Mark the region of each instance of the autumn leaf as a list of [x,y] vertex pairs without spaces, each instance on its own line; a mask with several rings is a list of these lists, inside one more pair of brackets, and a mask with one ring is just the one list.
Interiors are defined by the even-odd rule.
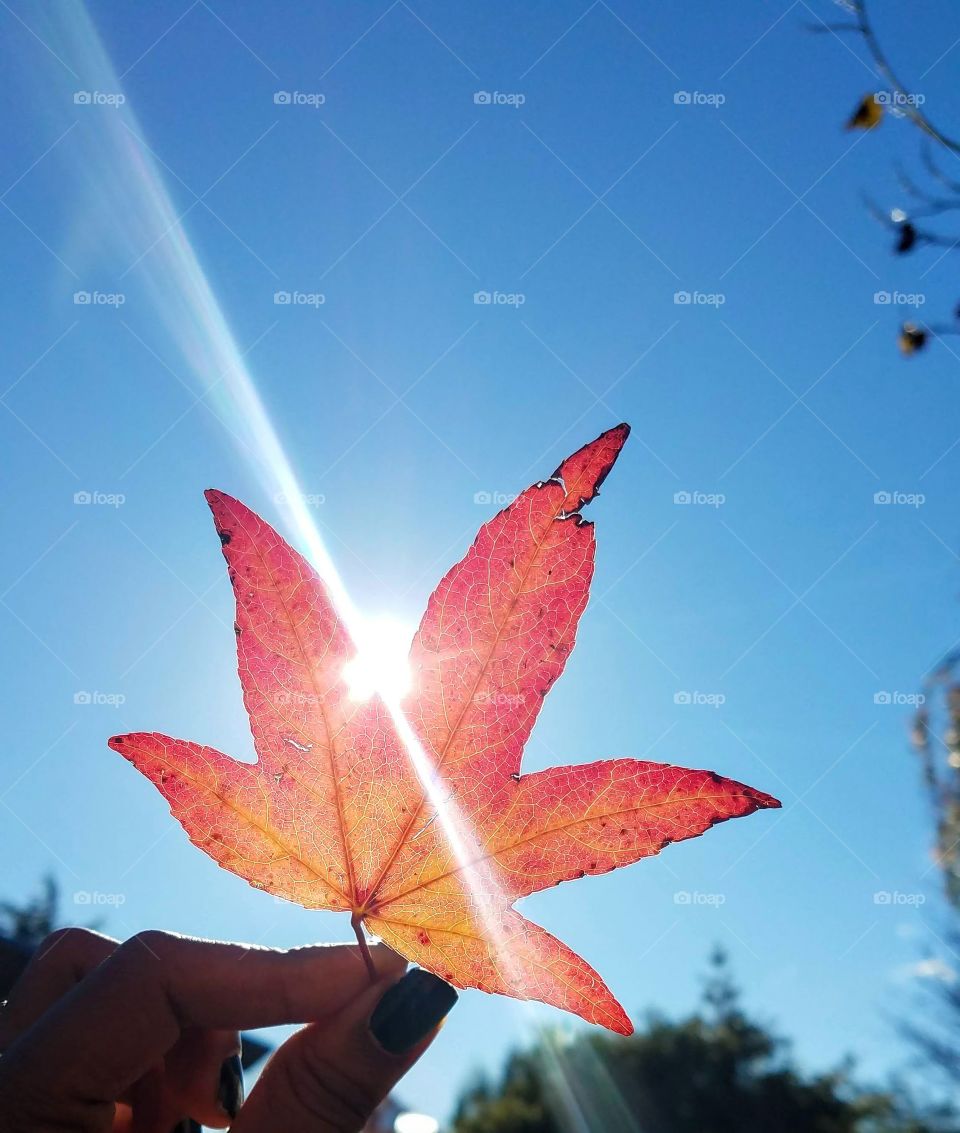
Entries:
[[911,322],[905,322],[901,326],[897,341],[901,353],[907,356],[914,354],[925,348],[929,336],[928,331],[921,326]]
[[564,669],[587,599],[594,566],[595,528],[580,513],[596,495],[630,431],[621,424],[565,460],[549,480],[531,486],[482,528],[468,553],[445,575],[429,601],[409,654],[413,686],[401,704],[352,699],[344,672],[358,651],[314,568],[244,504],[217,491],[207,492],[235,595],[239,674],[258,761],[245,764],[203,745],[148,732],[115,737],[109,743],[154,783],[193,842],[220,864],[256,887],[304,906],[348,912],[363,948],[363,926],[408,958],[457,985],[550,1003],[626,1035],[633,1030],[625,1012],[596,972],[577,954],[512,908],[517,899],[559,883],[625,866],[730,818],[780,804],[772,797],[711,772],[629,759],[613,759],[522,775],[520,758],[545,696]]
[[862,98],[846,123],[846,130],[857,129],[870,130],[876,127],[882,120],[884,105],[875,93],[869,93]]
[[898,226],[898,236],[895,245],[895,249],[896,254],[905,254],[915,247],[918,237],[918,233],[914,225],[908,221],[903,221]]

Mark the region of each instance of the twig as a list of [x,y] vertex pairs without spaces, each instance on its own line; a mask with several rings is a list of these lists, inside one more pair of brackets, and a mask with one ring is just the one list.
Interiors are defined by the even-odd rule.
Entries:
[[960,209],[960,190],[954,197],[935,197],[918,186],[908,175],[899,163],[895,163],[894,169],[898,180],[903,188],[911,197],[922,202],[928,206],[926,210],[915,211],[911,213],[911,219],[925,218]]
[[868,17],[866,7],[866,0],[852,0],[852,11],[856,18],[859,32],[863,38],[878,70],[889,83],[892,89],[900,96],[902,105],[898,108],[920,128],[924,133],[933,138],[946,148],[960,155],[960,144],[943,133],[920,109],[915,99],[893,70],[881,46]]
[[365,964],[372,984],[377,982],[379,977],[369,949],[363,928],[363,919],[355,912],[351,917],[351,923],[359,945],[361,954]]

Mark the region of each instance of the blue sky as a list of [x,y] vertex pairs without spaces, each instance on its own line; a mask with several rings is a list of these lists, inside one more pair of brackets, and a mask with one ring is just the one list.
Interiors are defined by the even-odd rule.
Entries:
[[[621,419],[635,431],[593,511],[600,545],[594,595],[566,674],[548,699],[524,766],[624,754],[714,769],[781,796],[785,809],[729,824],[636,867],[529,899],[523,909],[593,961],[631,1011],[689,1009],[711,944],[729,948],[750,1007],[794,1036],[804,1064],[822,1068],[852,1049],[872,1076],[904,1062],[890,1019],[916,1001],[911,969],[942,933],[926,808],[906,739],[909,706],[874,703],[877,692],[908,695],[957,635],[957,359],[949,342],[907,363],[894,350],[901,309],[875,302],[876,291],[922,293],[930,317],[953,307],[949,258],[936,248],[896,262],[857,194],[899,204],[891,156],[916,164],[916,137],[894,119],[867,136],[840,129],[861,94],[878,86],[853,42],[807,34],[805,24],[836,9],[786,1],[745,5],[550,2],[518,7],[433,2],[259,6],[183,0],[149,5],[4,5],[3,82],[11,109],[1,161],[8,288],[0,313],[4,376],[0,439],[5,458],[2,695],[6,754],[0,762],[0,890],[25,898],[48,869],[61,880],[71,920],[99,914],[118,937],[149,926],[284,946],[346,937],[345,921],[278,903],[218,869],[191,847],[155,792],[105,746],[113,732],[158,728],[246,757],[251,747],[234,668],[231,595],[201,491],[212,484],[239,496],[305,545],[284,504],[263,422],[271,422],[329,554],[359,607],[415,623],[433,585],[501,497],[551,472],[565,454]],[[403,1091],[411,1103],[441,1113],[476,1066],[497,1067],[506,1049],[558,1015],[470,992]],[[898,24],[891,4],[876,13],[903,70],[934,108],[956,90],[955,21],[943,0],[926,6],[923,27]],[[924,502],[875,504],[876,493],[921,494]],[[93,912],[73,894],[121,895]],[[877,891],[911,902],[877,905]]]

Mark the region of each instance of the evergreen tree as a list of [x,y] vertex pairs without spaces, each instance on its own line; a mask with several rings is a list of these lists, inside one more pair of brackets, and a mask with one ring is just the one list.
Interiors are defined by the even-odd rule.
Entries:
[[788,1044],[745,1014],[724,953],[715,951],[698,1012],[677,1023],[652,1015],[638,1033],[627,1039],[599,1033],[583,1033],[573,1038],[558,1032],[546,1034],[532,1050],[512,1054],[498,1086],[479,1079],[464,1093],[452,1124],[453,1133],[741,1133],[921,1133],[933,1128],[913,1118],[892,1094],[861,1090],[851,1081],[849,1065],[823,1075],[803,1076],[790,1060]]

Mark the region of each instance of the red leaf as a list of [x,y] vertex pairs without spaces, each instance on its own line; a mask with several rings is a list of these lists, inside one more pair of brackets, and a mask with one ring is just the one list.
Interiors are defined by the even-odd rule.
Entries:
[[377,695],[358,703],[349,697],[343,670],[357,650],[316,571],[255,513],[221,492],[207,492],[236,596],[239,672],[258,762],[244,764],[201,745],[143,732],[109,741],[156,785],[193,842],[220,864],[260,888],[308,907],[345,910],[401,953],[456,984],[554,1004],[624,1034],[633,1030],[625,1012],[587,962],[511,908],[516,899],[560,882],[617,868],[657,853],[670,842],[699,835],[719,821],[780,804],[772,797],[712,773],[623,758],[520,776],[521,756],[543,699],[564,668],[588,594],[594,563],[594,529],[579,513],[596,495],[630,431],[621,424],[568,458],[548,481],[534,485],[485,525],[465,557],[449,571],[432,596],[411,648],[412,690],[402,705],[388,706]]

